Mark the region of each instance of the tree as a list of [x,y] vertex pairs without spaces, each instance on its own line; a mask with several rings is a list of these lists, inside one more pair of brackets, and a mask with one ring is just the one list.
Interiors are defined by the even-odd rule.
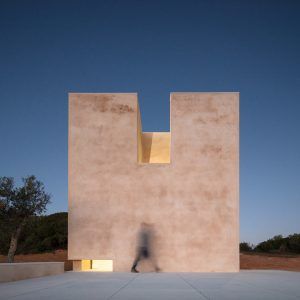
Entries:
[[[277,235],[272,238],[260,243],[256,246],[254,250],[260,252],[275,252],[279,251],[282,244],[286,244],[286,238],[282,238],[284,237],[281,235]],[[286,246],[282,246],[282,251],[285,247]]]
[[245,242],[241,242],[243,243],[240,243],[240,252],[248,252],[252,251],[252,247],[249,243]]
[[24,226],[30,217],[40,215],[46,211],[46,207],[50,202],[50,195],[45,192],[44,185],[43,183],[37,180],[35,176],[28,176],[22,179],[23,185],[19,187],[15,187],[14,180],[12,177],[0,177],[0,225],[2,229],[9,233],[10,237],[10,244],[7,258],[10,263],[14,261],[14,257],[17,247],[19,237]]
[[291,252],[293,252],[300,253],[300,234],[292,234],[294,235],[289,235],[288,238],[288,247]]

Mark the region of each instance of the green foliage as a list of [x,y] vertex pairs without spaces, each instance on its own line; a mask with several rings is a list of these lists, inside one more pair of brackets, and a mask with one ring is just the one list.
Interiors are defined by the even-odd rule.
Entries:
[[11,236],[10,232],[7,230],[6,229],[5,221],[1,218],[0,219],[0,254],[5,255],[7,255],[9,247]]
[[45,192],[44,185],[42,182],[37,180],[35,176],[28,176],[22,179],[23,185],[16,188],[13,177],[0,177],[0,221],[2,226],[2,230],[8,230],[11,234],[30,217],[33,216],[40,215],[46,211],[46,207],[50,202],[50,195]]
[[300,253],[300,234],[293,234],[288,237],[289,241],[288,239],[288,247],[291,252],[293,252]]
[[273,238],[263,242],[259,243],[254,249],[254,251],[263,252],[283,252],[283,253],[287,252],[300,253],[300,234],[294,234],[292,235],[287,236],[289,237],[284,237],[281,235],[274,236]]
[[279,251],[280,247],[285,241],[285,239],[281,236],[283,235],[276,235],[278,236],[274,236],[273,238],[263,242],[259,243],[255,248],[256,251],[266,252]]
[[0,177],[0,219],[1,231],[5,231],[1,235],[6,241],[6,234],[10,235],[10,246],[8,250],[8,262],[13,262],[21,232],[30,218],[40,215],[46,211],[46,207],[50,202],[50,195],[45,192],[44,185],[42,182],[37,180],[35,176],[28,176],[22,179],[23,183],[20,187],[15,187],[14,180],[12,177]]
[[[62,213],[57,213],[46,216],[34,216],[30,217],[24,227],[20,236],[17,249],[16,254],[20,254],[48,252],[53,251],[59,249],[67,249],[67,242],[68,228],[67,224],[68,218],[68,212],[60,212]],[[9,247],[10,237],[6,232],[1,230],[0,233],[0,254],[6,255]]]
[[249,252],[253,250],[251,245],[250,244],[246,242],[242,242],[241,244],[240,242],[240,252]]

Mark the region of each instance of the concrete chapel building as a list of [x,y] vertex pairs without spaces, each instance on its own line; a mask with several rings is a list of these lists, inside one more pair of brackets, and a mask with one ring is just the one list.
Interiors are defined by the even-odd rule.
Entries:
[[[130,271],[136,249],[136,236],[142,222],[151,223],[155,230],[155,256],[162,271],[171,272],[239,272],[239,93],[229,93],[172,93],[170,97],[170,132],[143,132],[137,94],[131,93],[97,94],[69,93],[69,233],[68,258],[73,261],[74,270]],[[140,271],[151,269],[146,262],[139,266]]]

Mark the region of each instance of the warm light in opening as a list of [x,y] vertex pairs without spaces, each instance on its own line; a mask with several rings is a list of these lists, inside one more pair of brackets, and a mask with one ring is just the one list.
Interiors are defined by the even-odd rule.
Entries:
[[113,260],[92,260],[92,270],[106,272],[112,272],[113,270]]

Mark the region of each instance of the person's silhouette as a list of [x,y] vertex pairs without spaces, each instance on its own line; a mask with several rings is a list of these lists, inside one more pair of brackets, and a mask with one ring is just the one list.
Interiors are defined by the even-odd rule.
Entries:
[[136,268],[138,264],[141,259],[150,259],[151,262],[157,273],[160,270],[157,265],[155,258],[152,252],[153,240],[153,232],[152,225],[143,222],[139,231],[138,236],[138,243],[136,256],[131,269],[131,272],[137,273],[139,272]]

